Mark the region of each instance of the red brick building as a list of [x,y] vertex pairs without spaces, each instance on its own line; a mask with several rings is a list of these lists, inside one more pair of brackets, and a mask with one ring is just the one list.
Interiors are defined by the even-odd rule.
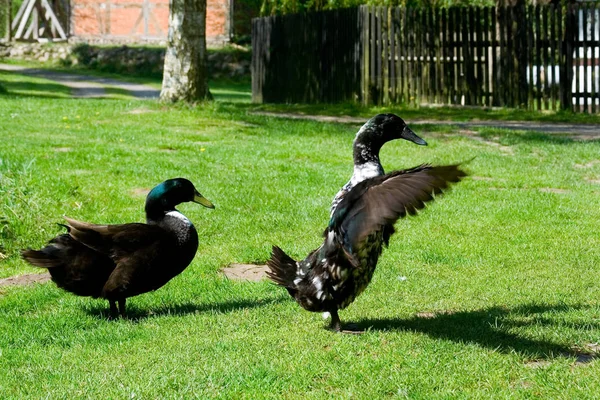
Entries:
[[[70,35],[77,39],[89,41],[124,42],[164,41],[167,37],[168,31],[169,0],[71,0]],[[207,42],[215,44],[227,42],[231,36],[231,20],[232,0],[207,0],[206,36]]]

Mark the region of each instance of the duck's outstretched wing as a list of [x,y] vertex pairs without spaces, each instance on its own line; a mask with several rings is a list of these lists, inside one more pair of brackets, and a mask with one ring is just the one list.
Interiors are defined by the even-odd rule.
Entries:
[[333,229],[343,237],[344,246],[350,252],[370,235],[387,227],[388,232],[393,232],[393,225],[398,219],[408,215],[415,215],[419,209],[424,208],[426,202],[433,200],[435,195],[439,195],[453,183],[457,182],[467,175],[458,165],[438,166],[423,165],[412,169],[397,171],[381,176],[368,179],[356,185],[343,199],[338,205],[330,221],[328,229]]

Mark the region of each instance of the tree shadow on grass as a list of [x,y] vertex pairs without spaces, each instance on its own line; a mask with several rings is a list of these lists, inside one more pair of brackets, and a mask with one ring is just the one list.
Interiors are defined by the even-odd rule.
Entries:
[[511,353],[515,352],[527,358],[534,359],[544,359],[560,357],[574,357],[580,362],[589,362],[596,358],[596,354],[591,354],[589,350],[577,349],[573,346],[559,343],[544,339],[531,339],[522,334],[514,331],[518,328],[536,327],[540,329],[547,330],[560,325],[579,330],[600,329],[600,323],[593,321],[582,323],[560,323],[560,317],[552,318],[542,314],[549,313],[553,316],[558,314],[571,312],[590,307],[579,305],[549,305],[530,304],[512,308],[508,308],[496,306],[478,310],[467,311],[432,313],[421,313],[411,318],[405,319],[366,319],[358,321],[357,325],[362,329],[374,331],[389,331],[398,330],[418,332],[423,333],[434,338],[449,340],[461,343],[474,344],[505,353]]
[[521,143],[540,143],[558,145],[570,145],[580,143],[583,141],[595,141],[600,140],[600,135],[597,126],[589,125],[584,125],[580,126],[575,129],[565,128],[560,123],[553,126],[549,126],[544,129],[548,132],[542,132],[538,130],[529,130],[522,128],[512,132],[509,127],[501,130],[491,130],[485,127],[479,127],[479,134],[482,138],[499,142],[500,144],[509,146]]
[[10,99],[15,98],[29,98],[60,99],[68,99],[71,95],[71,89],[63,85],[50,83],[34,83],[26,81],[14,81],[6,85],[8,92],[0,96],[0,98]]
[[[141,308],[132,303],[129,299],[127,302],[127,320],[133,322],[140,322],[149,318],[154,318],[160,316],[183,316],[191,314],[207,313],[228,313],[240,310],[256,308],[268,306],[288,299],[282,295],[277,297],[265,298],[253,300],[246,299],[238,299],[229,301],[206,303],[206,304],[190,302],[181,303],[170,305],[165,304],[152,308]],[[109,306],[108,301],[100,301],[85,309],[88,314],[99,319],[107,319],[109,316]]]

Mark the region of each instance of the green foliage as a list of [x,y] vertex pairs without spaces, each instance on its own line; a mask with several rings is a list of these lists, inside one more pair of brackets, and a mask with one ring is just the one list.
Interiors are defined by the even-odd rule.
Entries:
[[233,9],[233,35],[232,42],[240,44],[249,44],[250,42],[251,31],[252,27],[251,20],[259,16],[263,0],[236,0]]
[[[99,46],[84,44],[74,46],[71,56],[62,62],[63,67],[77,66],[82,69],[107,73],[127,75],[155,79],[162,79],[165,51],[165,47],[139,46]],[[242,47],[224,46],[226,47],[207,50],[207,64],[209,75],[213,77],[232,76],[243,79],[249,79],[249,68],[243,73],[236,70],[236,66],[243,64],[249,66],[251,57],[251,52],[246,48]]]
[[261,15],[275,15],[337,9],[341,8],[356,7],[361,5],[382,6],[424,7],[439,7],[462,6],[493,6],[495,3],[491,0],[263,0],[261,11]]

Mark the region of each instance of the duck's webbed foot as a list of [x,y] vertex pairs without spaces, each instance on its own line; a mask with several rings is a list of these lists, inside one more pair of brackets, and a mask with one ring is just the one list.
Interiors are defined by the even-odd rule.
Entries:
[[337,310],[334,311],[330,311],[331,319],[331,323],[329,329],[335,332],[344,333],[357,334],[361,334],[365,332],[361,328],[354,324],[349,324],[342,330],[342,325]]

